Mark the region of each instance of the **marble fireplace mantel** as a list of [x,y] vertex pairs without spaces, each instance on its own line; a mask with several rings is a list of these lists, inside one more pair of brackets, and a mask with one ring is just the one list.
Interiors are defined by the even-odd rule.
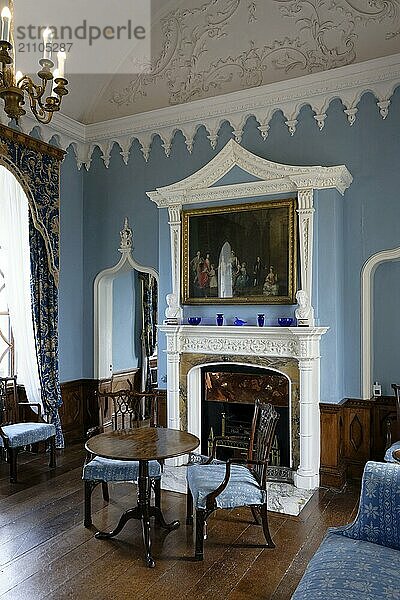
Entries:
[[[220,357],[228,358],[230,362],[235,362],[235,357],[251,357],[254,364],[254,358],[264,357],[281,359],[285,357],[294,359],[298,362],[300,381],[300,463],[294,475],[294,481],[297,488],[312,489],[319,485],[320,432],[319,410],[320,390],[320,340],[322,335],[326,333],[328,327],[284,327],[214,326],[164,325],[158,329],[166,335],[167,371],[167,403],[168,427],[180,429],[182,425],[180,415],[180,369],[181,355],[195,354],[207,355],[206,365],[212,363],[213,355],[217,362],[221,362]],[[201,392],[200,369],[196,368],[188,374],[187,391],[187,405],[188,409],[187,424],[188,431],[201,437]]]

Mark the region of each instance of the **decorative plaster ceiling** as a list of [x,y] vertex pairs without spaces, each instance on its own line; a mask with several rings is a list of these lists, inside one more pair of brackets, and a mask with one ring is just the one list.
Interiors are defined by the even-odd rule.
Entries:
[[64,101],[64,114],[84,123],[93,123],[180,104],[290,79],[400,52],[400,0],[173,0],[169,2],[152,0],[152,37],[153,59],[150,73],[132,76],[117,74],[110,76],[71,76],[71,93]]

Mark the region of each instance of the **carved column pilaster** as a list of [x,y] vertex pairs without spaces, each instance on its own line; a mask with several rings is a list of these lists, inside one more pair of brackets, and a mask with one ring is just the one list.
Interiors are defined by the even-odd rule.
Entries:
[[313,307],[312,296],[312,267],[313,245],[313,220],[315,210],[313,206],[313,189],[300,189],[298,192],[298,207],[297,211],[298,215],[299,230],[300,248],[301,284],[301,289],[306,291],[311,307]]
[[182,310],[180,304],[180,295],[181,283],[180,279],[181,267],[181,215],[182,204],[176,204],[168,206],[170,233],[171,255],[172,292],[176,300],[176,307],[179,310],[182,317]]
[[304,489],[312,489],[319,486],[320,444],[319,389],[319,358],[303,358],[299,360],[300,380],[300,464],[297,471],[294,475],[294,482],[296,487]]

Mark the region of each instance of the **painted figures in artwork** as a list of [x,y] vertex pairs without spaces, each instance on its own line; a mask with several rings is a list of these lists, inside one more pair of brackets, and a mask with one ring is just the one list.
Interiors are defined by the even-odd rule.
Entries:
[[263,287],[263,295],[268,296],[277,296],[279,290],[278,279],[278,275],[274,271],[274,267],[270,265],[269,271],[266,277],[265,276],[265,281]]
[[267,269],[259,255],[254,262],[250,262],[250,269],[248,262],[241,259],[231,247],[230,243],[225,241],[221,249],[218,257],[212,256],[210,252],[203,252],[198,249],[189,264],[194,297],[215,298],[230,298],[252,294],[256,291],[261,295],[268,296],[279,296],[279,291],[278,275],[272,265],[265,276]]

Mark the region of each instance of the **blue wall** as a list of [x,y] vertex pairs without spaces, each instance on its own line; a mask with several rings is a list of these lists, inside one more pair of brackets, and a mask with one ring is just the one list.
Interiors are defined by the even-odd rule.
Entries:
[[[254,118],[248,120],[242,140],[243,146],[258,155],[280,163],[328,166],[345,163],[355,180],[343,199],[335,192],[321,192],[316,199],[316,247],[318,251],[318,276],[314,277],[318,323],[330,325],[332,330],[323,340],[322,400],[337,402],[344,396],[360,397],[360,274],[363,263],[372,253],[400,245],[399,224],[400,210],[397,195],[400,185],[400,174],[397,164],[400,148],[400,94],[398,89],[392,98],[388,117],[382,121],[373,95],[365,94],[360,102],[356,122],[350,127],[340,101],[333,101],[328,109],[324,129],[319,132],[310,107],[301,110],[295,135],[291,138],[281,112],[275,113],[267,140],[263,141]],[[170,158],[166,157],[159,138],[154,140],[149,161],[145,162],[138,146],[134,145],[128,165],[124,164],[117,148],[113,150],[109,169],[105,168],[99,153],[95,153],[90,171],[83,174],[84,197],[83,212],[83,344],[82,375],[92,376],[93,280],[97,272],[116,263],[118,259],[119,232],[125,215],[129,216],[134,232],[135,245],[134,256],[142,263],[156,267],[160,272],[160,315],[162,320],[165,307],[165,295],[170,289],[171,274],[168,218],[165,210],[158,210],[146,196],[145,192],[178,181],[199,169],[217,153],[231,136],[231,127],[226,123],[221,129],[217,149],[212,149],[203,126],[196,134],[192,154],[188,153],[182,134],[177,133],[173,141]],[[252,320],[258,311],[266,312],[267,323],[281,314],[293,313],[293,307],[225,306],[223,312],[229,317],[237,315]],[[213,321],[217,307],[192,307],[186,313],[199,314]],[[165,375],[165,359],[160,357],[160,379]]]

